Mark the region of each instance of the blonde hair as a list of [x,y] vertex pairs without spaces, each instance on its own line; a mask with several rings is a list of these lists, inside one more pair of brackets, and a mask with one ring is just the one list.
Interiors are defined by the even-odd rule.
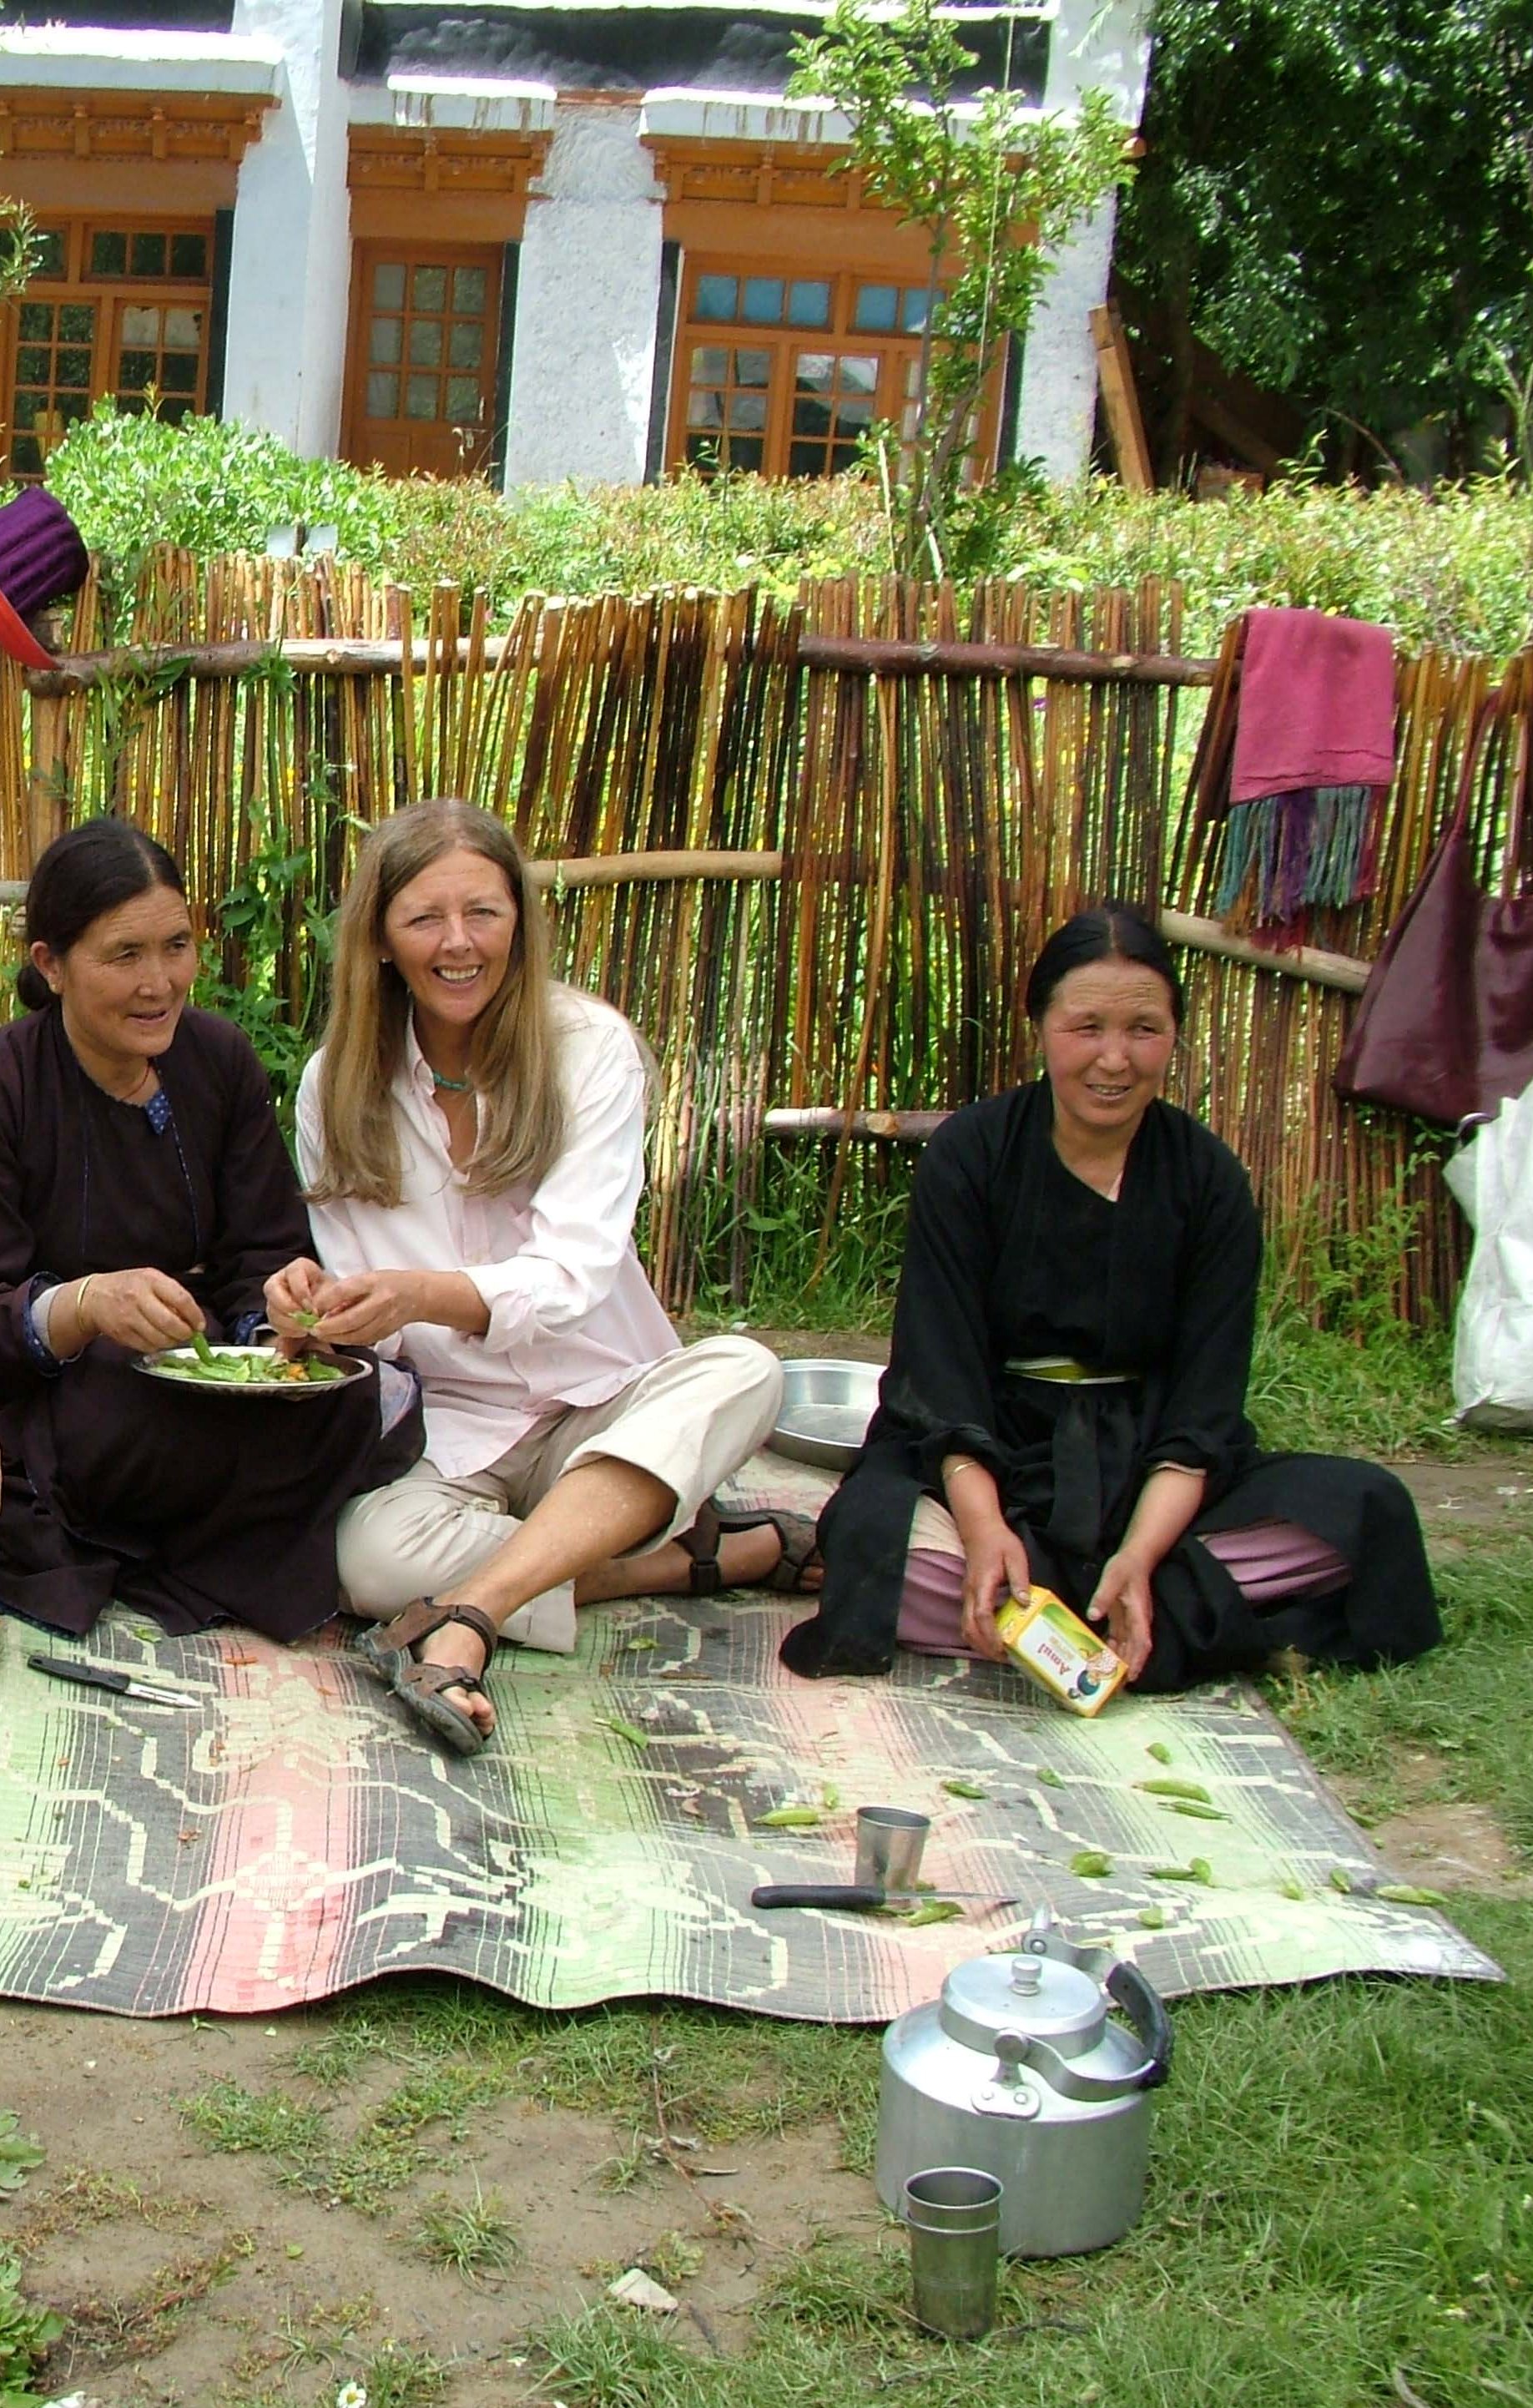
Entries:
[[473,1026],[468,1076],[483,1105],[482,1132],[464,1172],[467,1193],[485,1196],[540,1180],[564,1148],[566,1125],[545,924],[520,845],[503,821],[459,799],[440,798],[414,804],[380,822],[365,838],[339,914],[331,998],[320,1079],[322,1154],[309,1200],[323,1202],[348,1198],[392,1208],[401,1201],[401,1155],[390,1089],[403,1056],[411,1010],[409,992],[395,967],[381,957],[386,912],[398,894],[443,854],[460,848],[477,853],[501,870],[516,906],[517,923],[505,979]]

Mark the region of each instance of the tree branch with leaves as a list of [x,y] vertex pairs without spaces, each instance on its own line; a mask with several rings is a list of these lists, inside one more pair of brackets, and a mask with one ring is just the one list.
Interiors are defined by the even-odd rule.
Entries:
[[846,118],[852,132],[843,167],[861,173],[865,195],[924,232],[927,250],[927,290],[910,432],[881,426],[872,437],[887,497],[894,566],[904,574],[942,576],[948,566],[950,523],[962,485],[985,385],[1009,337],[1024,337],[1048,278],[1071,233],[1131,174],[1125,132],[1105,94],[1086,93],[1074,118],[1040,115],[1010,84],[972,89],[977,58],[959,39],[953,13],[932,0],[907,0],[894,12],[872,10],[860,0],[839,0],[820,36],[795,39],[792,96],[829,100]]

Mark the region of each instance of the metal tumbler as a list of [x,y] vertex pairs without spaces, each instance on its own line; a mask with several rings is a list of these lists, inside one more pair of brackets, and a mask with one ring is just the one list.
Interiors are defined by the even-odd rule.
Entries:
[[915,1885],[931,1818],[916,1813],[887,1807],[865,1807],[857,1810],[856,1826],[855,1884],[888,1890],[909,1890]]
[[927,2329],[957,2341],[980,2339],[992,2328],[996,2309],[1002,2183],[996,2176],[975,2169],[949,2168],[924,2170],[909,2177],[903,2186],[902,2215],[910,2229],[914,2313],[917,2322]]

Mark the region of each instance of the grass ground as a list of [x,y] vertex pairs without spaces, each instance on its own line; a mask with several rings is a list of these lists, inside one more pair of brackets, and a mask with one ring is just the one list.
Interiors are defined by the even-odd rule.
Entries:
[[[445,1981],[379,1986],[274,2028],[116,2026],[25,2010],[14,2021],[10,2099],[43,2132],[50,2161],[5,2213],[35,2287],[70,2318],[39,2398],[79,2387],[109,2408],[317,2408],[355,2379],[374,2408],[478,2408],[526,2400],[570,2408],[816,2408],[886,2399],[903,2408],[956,2408],[979,2396],[1032,2408],[1461,2408],[1533,2402],[1533,1785],[1526,1732],[1533,1668],[1533,1462],[1526,1449],[1446,1436],[1440,1347],[1414,1340],[1383,1375],[1348,1339],[1287,1346],[1277,1332],[1260,1401],[1266,1437],[1311,1443],[1352,1417],[1441,1454],[1430,1520],[1449,1623],[1446,1645],[1415,1666],[1367,1679],[1326,1674],[1272,1686],[1273,1703],[1385,1839],[1401,1808],[1474,1818],[1503,1852],[1424,1876],[1452,1889],[1454,1919],[1508,1971],[1504,1987],[1359,1979],[1179,2003],[1177,2073],[1157,2102],[1152,2189],[1143,2220],[1120,2248],[1090,2259],[1010,2269],[996,2333],[962,2350],[930,2341],[910,2320],[903,2244],[867,2187],[877,2079],[877,2034],[790,2026],[661,2003],[550,2018]],[[78,2165],[79,2104],[63,2124],[40,2111],[28,2052],[50,2038],[80,2082],[80,2051],[138,2053],[142,2085]],[[606,2281],[639,2262],[682,2300],[682,2315],[661,2322],[609,2303]]]

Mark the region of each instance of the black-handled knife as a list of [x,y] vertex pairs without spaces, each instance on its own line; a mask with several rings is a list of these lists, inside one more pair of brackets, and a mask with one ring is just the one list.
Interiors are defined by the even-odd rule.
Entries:
[[136,1679],[122,1670],[83,1660],[55,1657],[33,1652],[27,1656],[28,1665],[48,1676],[165,1706],[195,1707],[201,1701],[185,1691],[164,1688]]
[[835,1885],[759,1885],[751,1892],[751,1904],[762,1908],[818,1908],[846,1911],[869,1911],[888,1904],[915,1905],[951,1900],[981,1901],[996,1908],[1031,1902],[1019,1897],[997,1896],[989,1890],[955,1890],[939,1886],[927,1891],[884,1890],[875,1886],[852,1884]]

